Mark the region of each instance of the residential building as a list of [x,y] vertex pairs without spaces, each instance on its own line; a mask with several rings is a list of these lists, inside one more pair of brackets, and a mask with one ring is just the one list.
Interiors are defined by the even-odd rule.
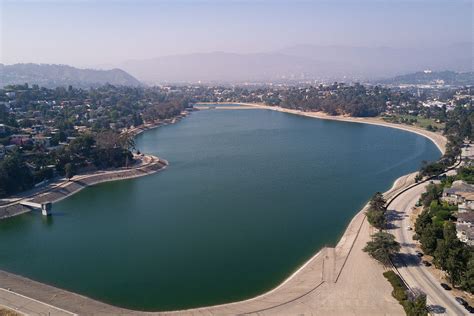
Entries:
[[33,139],[33,143],[36,145],[41,146],[46,148],[50,147],[50,143],[51,137],[39,136],[35,136],[31,139]]
[[458,180],[453,182],[451,188],[444,188],[443,193],[442,200],[455,205],[465,202],[467,198],[472,200],[474,192],[474,185],[471,185],[462,180]]
[[10,140],[10,144],[12,144],[20,146],[25,144],[31,141],[30,135],[24,134],[14,134],[16,135],[11,135]]
[[474,212],[470,211],[471,212],[458,213],[457,217],[456,230],[457,236],[459,240],[471,246],[474,246]]

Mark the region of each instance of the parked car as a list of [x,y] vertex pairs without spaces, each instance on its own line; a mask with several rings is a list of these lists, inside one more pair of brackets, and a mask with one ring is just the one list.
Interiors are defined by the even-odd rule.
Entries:
[[425,260],[422,261],[422,262],[424,266],[429,267],[433,265],[429,262]]
[[407,228],[405,228],[409,231],[412,230],[411,226],[407,226]]
[[468,305],[468,304],[463,298],[459,297],[455,297],[455,300],[460,304],[464,306]]
[[425,255],[421,252],[419,251],[416,251],[416,255],[421,258],[422,257]]
[[451,288],[448,284],[444,283],[439,284],[442,286],[440,287],[444,287],[442,288],[448,291],[452,289]]
[[474,307],[473,307],[469,305],[468,305],[464,307],[467,309],[465,310],[467,310],[472,314],[474,314]]

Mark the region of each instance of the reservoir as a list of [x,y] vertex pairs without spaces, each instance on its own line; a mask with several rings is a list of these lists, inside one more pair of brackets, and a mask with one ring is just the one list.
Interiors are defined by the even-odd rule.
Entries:
[[193,113],[179,123],[148,131],[136,137],[136,146],[141,152],[154,154],[169,161],[171,165],[164,171],[145,177],[96,185],[55,204],[50,219],[35,212],[0,221],[0,269],[21,275],[115,305],[140,310],[171,310],[218,304],[249,298],[275,287],[325,245],[334,246],[352,218],[375,192],[388,190],[396,178],[419,168],[423,160],[432,161],[439,158],[440,152],[432,142],[419,135],[391,128],[362,124],[322,120],[265,110],[204,110]]

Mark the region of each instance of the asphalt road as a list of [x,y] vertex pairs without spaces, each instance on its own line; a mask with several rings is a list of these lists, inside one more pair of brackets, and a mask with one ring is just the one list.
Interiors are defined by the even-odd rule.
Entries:
[[458,315],[467,315],[468,313],[465,308],[455,301],[454,297],[450,292],[443,289],[433,275],[421,264],[421,260],[416,255],[415,243],[412,238],[414,233],[413,230],[408,230],[409,222],[409,218],[407,215],[411,214],[413,208],[421,195],[425,190],[426,185],[419,185],[403,193],[392,202],[389,208],[390,214],[390,219],[392,224],[391,231],[394,234],[401,245],[401,250],[399,255],[394,259],[394,263],[399,272],[411,288],[418,288],[424,291],[427,295],[427,302],[430,306],[433,314]]

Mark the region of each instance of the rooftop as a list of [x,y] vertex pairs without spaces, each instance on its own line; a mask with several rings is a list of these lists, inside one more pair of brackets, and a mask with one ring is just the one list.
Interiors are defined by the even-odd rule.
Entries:
[[458,213],[457,217],[457,221],[460,222],[468,222],[474,224],[474,212],[467,212],[463,213]]
[[459,181],[454,181],[451,187],[452,188],[446,188],[442,191],[446,194],[451,194],[470,193],[474,193],[474,185],[471,185],[461,180],[457,180]]

